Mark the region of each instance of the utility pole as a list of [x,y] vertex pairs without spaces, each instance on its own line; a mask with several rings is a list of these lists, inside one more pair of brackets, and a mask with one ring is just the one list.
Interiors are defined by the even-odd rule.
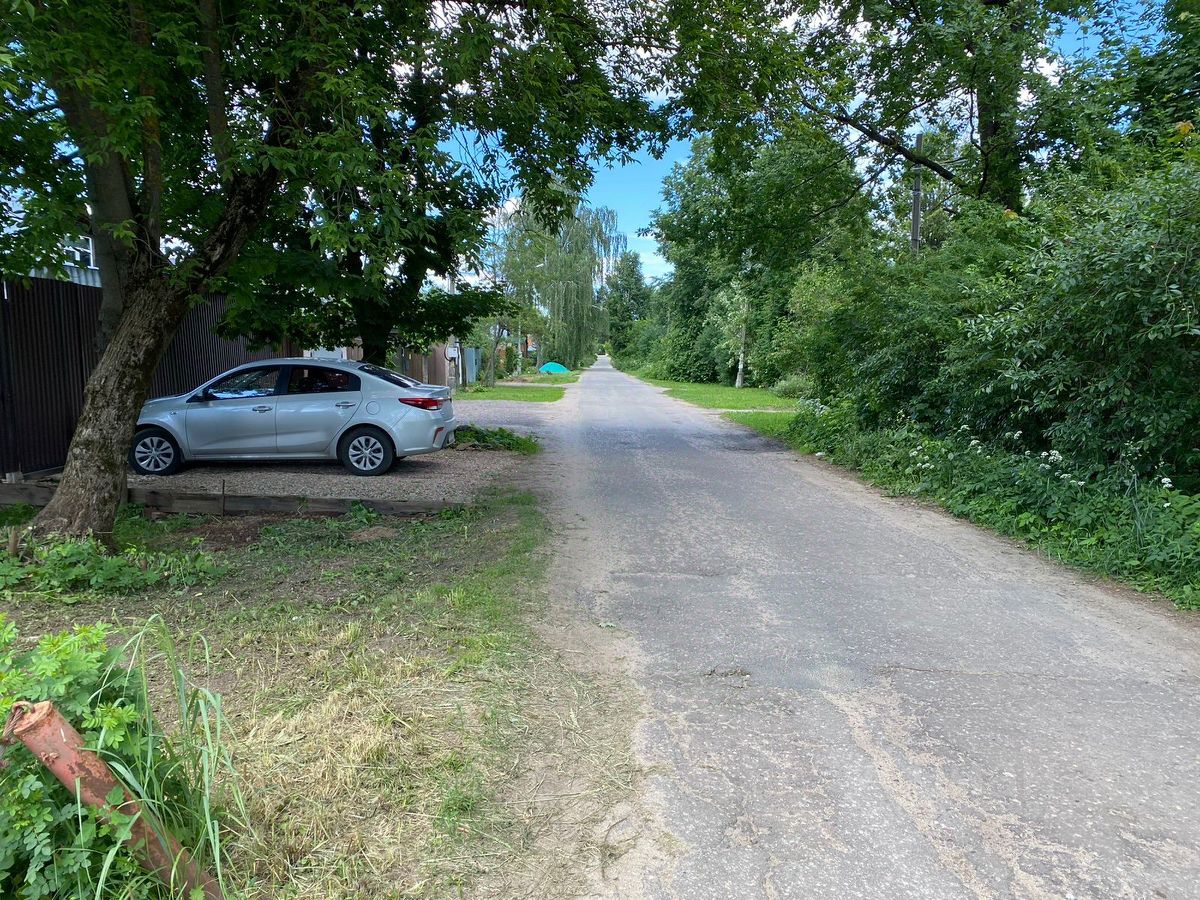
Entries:
[[[913,253],[919,252],[921,240],[922,185],[922,170],[920,166],[914,166],[914,173],[911,217],[912,217],[910,242]],[[923,133],[916,135],[915,149],[918,154],[922,153],[923,147]]]

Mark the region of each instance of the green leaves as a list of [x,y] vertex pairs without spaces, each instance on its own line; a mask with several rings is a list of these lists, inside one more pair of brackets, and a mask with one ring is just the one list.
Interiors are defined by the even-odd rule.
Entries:
[[113,555],[95,539],[49,541],[35,544],[28,561],[6,556],[0,558],[0,590],[7,592],[34,592],[48,594],[65,603],[74,603],[91,593],[117,595],[131,593],[164,582],[173,587],[186,587],[209,580],[218,571],[215,562],[204,552],[166,554],[130,548]]
[[[98,751],[123,783],[108,796],[109,808],[101,813],[80,804],[74,792],[58,782],[22,744],[7,748],[5,769],[0,772],[0,895],[26,900],[52,898],[148,898],[168,895],[140,866],[125,844],[134,817],[112,809],[124,801],[126,788],[206,866],[219,850],[224,824],[218,820],[213,779],[231,775],[227,751],[213,744],[213,710],[219,707],[208,693],[191,687],[175,663],[174,648],[148,624],[122,647],[109,648],[114,633],[107,625],[79,626],[72,631],[46,635],[30,650],[18,651],[19,637],[11,622],[0,612],[0,710],[6,712],[16,700],[53,701],[59,711],[82,735],[86,748]],[[178,702],[173,730],[166,734],[150,712],[144,671],[148,660],[154,669],[175,676]],[[236,785],[227,785],[228,796],[236,801]]]

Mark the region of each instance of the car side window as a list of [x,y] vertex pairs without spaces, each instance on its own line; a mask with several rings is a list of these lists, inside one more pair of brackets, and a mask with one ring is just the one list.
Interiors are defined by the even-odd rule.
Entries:
[[241,370],[217,381],[208,388],[208,393],[217,399],[232,399],[262,397],[274,395],[280,374],[280,367]]
[[296,394],[335,393],[361,390],[361,382],[357,376],[340,370],[321,367],[293,366],[290,374],[287,393],[291,395]]

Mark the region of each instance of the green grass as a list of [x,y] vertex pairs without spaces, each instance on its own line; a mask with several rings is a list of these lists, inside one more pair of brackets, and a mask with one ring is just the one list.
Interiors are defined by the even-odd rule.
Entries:
[[577,371],[573,371],[566,373],[546,373],[526,374],[519,376],[511,376],[505,380],[506,382],[549,385],[562,385],[577,382],[581,373]]
[[36,508],[28,504],[20,503],[6,506],[0,506],[0,527],[21,525],[31,520],[37,512]]
[[666,388],[669,396],[706,408],[736,410],[769,409],[795,409],[796,400],[778,397],[764,388],[745,387],[740,389],[729,386],[716,384],[702,384],[668,381],[639,376],[650,384]]
[[565,388],[552,386],[522,387],[498,385],[491,388],[480,386],[459,394],[455,400],[497,400],[535,402],[553,402],[562,398],[565,393]]
[[541,447],[533,437],[517,434],[505,428],[486,428],[468,425],[459,427],[455,433],[456,445],[485,450],[504,450],[529,455],[538,453]]
[[856,472],[891,493],[931,500],[954,514],[1024,542],[1062,562],[1121,580],[1138,589],[1161,592],[1184,608],[1200,608],[1200,496],[1187,494],[1158,479],[1143,479],[1134,487],[1111,472],[1083,475],[1057,454],[986,445],[966,434],[955,437],[933,436],[908,423],[881,429],[862,428],[848,406],[830,408],[808,400],[800,404],[797,413],[728,413],[729,419],[783,441],[800,452],[814,454]]
[[766,436],[783,440],[787,439],[789,427],[795,418],[795,412],[731,412],[726,414],[725,418],[751,428]]
[[[517,867],[530,838],[524,824],[528,801],[511,785],[542,747],[558,747],[574,739],[562,729],[589,734],[588,743],[569,758],[555,752],[538,763],[605,796],[631,777],[621,747],[593,739],[620,720],[626,700],[599,693],[538,642],[527,622],[539,605],[548,528],[532,496],[501,493],[480,506],[416,520],[388,518],[363,509],[342,517],[285,518],[274,517],[142,519],[135,508],[123,511],[119,529],[122,543],[165,551],[204,549],[219,567],[210,584],[178,588],[165,584],[118,597],[82,594],[74,604],[30,594],[5,598],[10,616],[28,639],[104,619],[126,634],[159,614],[186,659],[191,683],[218,691],[248,811],[226,825],[226,882],[242,888],[255,883],[254,896],[451,896],[478,871],[477,859],[487,857],[489,870]],[[390,826],[372,837],[368,854],[360,841],[363,810]]]

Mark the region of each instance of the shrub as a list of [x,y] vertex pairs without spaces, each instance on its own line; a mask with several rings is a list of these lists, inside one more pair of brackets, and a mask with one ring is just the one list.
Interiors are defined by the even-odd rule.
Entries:
[[[16,627],[0,613],[0,709],[6,713],[15,700],[51,701],[80,732],[87,748],[99,752],[133,796],[153,811],[162,823],[205,866],[219,859],[221,831],[214,777],[231,772],[228,755],[219,745],[219,700],[205,691],[189,690],[171,652],[165,656],[174,682],[178,724],[171,734],[164,732],[150,711],[145,675],[146,638],[157,631],[145,630],[120,649],[109,649],[110,628],[103,623],[43,637],[32,650],[20,652]],[[90,897],[152,898],[169,896],[139,866],[125,844],[132,819],[105,821],[48,773],[28,750],[18,743],[7,750],[0,791],[0,896],[24,899]]]
[[813,398],[816,394],[816,388],[812,378],[802,372],[797,372],[778,381],[770,390],[778,396],[791,399],[804,399]]
[[1200,254],[1200,165],[1182,162],[1162,171],[1134,178],[1124,190],[1098,193],[1065,184],[1053,206],[1089,210],[1069,223],[1061,236],[1044,242],[1033,256],[1018,301],[970,323],[967,337],[976,353],[990,352],[1003,360],[995,390],[1012,398],[1018,415],[1043,419],[1045,436],[1068,454],[1097,467],[1117,463],[1144,476],[1163,466],[1181,475],[1200,471]]
[[210,556],[200,551],[186,552],[157,552],[131,547],[113,555],[94,539],[48,540],[34,545],[26,559],[0,556],[0,589],[58,594],[63,599],[71,599],[78,593],[128,594],[160,584],[179,588],[207,582],[218,573],[219,568]]

